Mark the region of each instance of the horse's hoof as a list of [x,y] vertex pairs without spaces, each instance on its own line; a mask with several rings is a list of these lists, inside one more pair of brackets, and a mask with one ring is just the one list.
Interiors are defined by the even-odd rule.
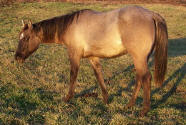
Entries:
[[64,97],[61,99],[65,102],[66,102],[70,101],[65,97]]
[[131,102],[129,102],[125,107],[125,109],[128,109],[134,106],[135,103]]
[[106,95],[103,95],[103,102],[106,104],[108,104],[108,94],[104,94]]
[[140,112],[139,116],[140,114],[140,117],[143,117],[148,113],[149,109],[144,109]]
[[67,95],[67,97],[63,97],[62,100],[67,103],[68,101],[69,103],[70,99]]
[[139,115],[141,117],[143,117],[147,114],[142,110]]
[[108,97],[106,98],[104,98],[103,101],[105,104],[108,104]]

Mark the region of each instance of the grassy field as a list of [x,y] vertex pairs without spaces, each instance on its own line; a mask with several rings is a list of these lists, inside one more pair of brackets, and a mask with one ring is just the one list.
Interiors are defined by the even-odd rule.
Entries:
[[[181,6],[164,5],[156,4],[140,5],[142,6],[159,13],[167,20],[169,36],[168,65],[168,70],[164,84],[161,89],[156,89],[152,81],[151,106],[151,111],[144,117],[139,119],[138,114],[142,107],[142,97],[143,91],[141,91],[135,106],[131,109],[123,109],[131,97],[135,78],[134,68],[131,57],[127,55],[114,59],[103,59],[102,62],[104,77],[107,84],[109,95],[109,104],[105,105],[102,100],[101,90],[97,83],[96,79],[89,63],[86,59],[82,60],[78,78],[78,82],[76,90],[76,96],[68,103],[66,103],[61,100],[68,91],[69,75],[69,63],[66,50],[63,46],[55,44],[47,45],[41,45],[39,49],[32,56],[28,58],[24,64],[19,64],[13,60],[18,41],[18,34],[21,28],[21,19],[30,19],[34,22],[38,21],[84,8],[88,8],[100,11],[106,11],[125,6],[127,5],[90,4],[55,3],[22,3],[0,8],[0,125],[7,124],[17,125],[28,124],[43,124],[47,125],[58,124],[109,124],[113,125],[126,124],[158,124],[165,125],[186,124],[186,8]],[[98,97],[86,97],[82,95],[93,92],[98,93]],[[153,72],[153,65],[149,64],[152,74]]]

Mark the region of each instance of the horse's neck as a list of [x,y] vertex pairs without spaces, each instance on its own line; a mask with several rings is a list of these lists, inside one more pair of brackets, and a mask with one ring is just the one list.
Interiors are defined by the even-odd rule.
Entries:
[[41,43],[56,43],[57,33],[56,35],[56,30],[52,31],[53,32],[48,31],[45,29],[42,28],[44,27],[41,27],[39,37],[40,35],[41,41]]
[[62,16],[57,17],[50,19],[42,21],[37,24],[40,28],[40,29],[42,36],[42,43],[59,43],[61,44],[63,40],[64,35],[65,33],[71,25],[73,23],[74,19],[77,20],[78,15],[79,17],[80,12],[81,11],[74,13]]
[[42,26],[40,27],[40,31],[38,35],[39,37],[40,35],[41,43],[52,43],[63,44],[62,35],[62,33],[59,37],[58,35],[59,33],[57,32],[60,32],[56,30],[59,30],[57,28],[53,28],[54,26],[49,27],[47,28]]

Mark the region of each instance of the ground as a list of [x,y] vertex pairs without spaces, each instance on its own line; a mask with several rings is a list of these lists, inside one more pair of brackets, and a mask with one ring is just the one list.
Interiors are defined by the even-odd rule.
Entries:
[[[135,72],[131,57],[128,55],[113,59],[105,59],[101,60],[103,68],[104,78],[107,84],[109,95],[109,104],[105,105],[102,100],[101,91],[90,65],[86,59],[82,60],[78,78],[78,82],[76,90],[76,96],[68,103],[66,103],[61,100],[64,95],[67,94],[69,82],[69,63],[66,50],[63,46],[55,44],[43,44],[33,55],[28,58],[24,64],[19,64],[14,60],[14,56],[18,43],[18,35],[21,28],[21,20],[23,19],[27,20],[30,19],[34,22],[71,12],[77,10],[87,8],[99,11],[106,11],[126,6],[126,4],[104,4],[100,3],[96,4],[84,4],[62,3],[53,2],[47,3],[41,2],[39,3],[18,3],[0,8],[0,94],[0,124],[11,124],[15,125],[26,124],[91,124],[161,124],[169,125],[180,124],[186,124],[186,111],[185,113],[186,105],[186,38],[186,8],[182,6],[178,6],[163,4],[137,4],[139,5],[156,12],[162,15],[167,22],[169,36],[168,59],[168,67],[167,72],[163,86],[161,89],[156,88],[153,81],[152,83],[151,104],[151,109],[146,117],[138,117],[140,111],[142,107],[142,97],[143,91],[141,90],[135,106],[130,109],[125,109],[125,107],[131,97],[132,91],[134,87],[133,85],[135,81]],[[151,73],[153,74],[153,57],[151,57],[149,65]]]

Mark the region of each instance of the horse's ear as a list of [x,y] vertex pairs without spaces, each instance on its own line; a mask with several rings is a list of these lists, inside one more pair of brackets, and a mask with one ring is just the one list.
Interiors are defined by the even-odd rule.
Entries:
[[22,27],[26,26],[25,25],[25,21],[23,19],[22,21]]
[[32,29],[33,27],[32,22],[33,21],[29,20],[28,25],[29,29]]

